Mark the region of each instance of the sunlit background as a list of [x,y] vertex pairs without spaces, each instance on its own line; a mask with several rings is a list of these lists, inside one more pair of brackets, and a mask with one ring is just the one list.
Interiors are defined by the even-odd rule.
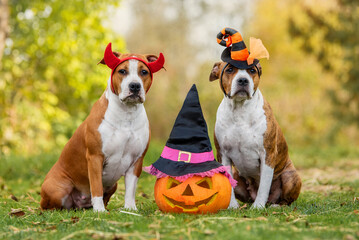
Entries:
[[93,104],[105,90],[110,71],[106,66],[96,64],[102,59],[105,46],[112,41],[113,51],[158,54],[162,52],[166,58],[165,69],[154,75],[154,81],[145,104],[152,131],[152,142],[161,146],[165,143],[187,92],[193,83],[197,84],[203,111],[212,137],[217,107],[223,97],[218,82],[209,82],[208,78],[214,62],[219,61],[223,47],[216,43],[216,34],[224,27],[231,27],[240,31],[247,45],[251,36],[262,39],[270,54],[270,60],[261,60],[263,71],[260,88],[265,98],[269,101],[288,142],[291,152],[309,148],[313,150],[339,148],[347,155],[358,146],[359,104],[359,9],[356,0],[261,0],[221,0],[125,0],[121,1],[107,0],[100,1],[88,0],[63,1],[59,0],[46,1],[36,0],[0,0],[0,156],[19,155],[35,155],[47,152],[59,152],[78,126],[87,116]]

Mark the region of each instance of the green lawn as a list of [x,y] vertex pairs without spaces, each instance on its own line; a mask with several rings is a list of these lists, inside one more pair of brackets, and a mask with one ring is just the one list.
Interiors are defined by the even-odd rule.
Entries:
[[[47,211],[43,212],[39,211],[40,187],[45,175],[57,158],[58,154],[46,154],[36,157],[6,157],[0,161],[0,239],[104,239],[240,239],[359,239],[359,155],[357,151],[345,149],[331,148],[319,150],[314,149],[297,149],[292,152],[291,156],[303,179],[302,193],[297,201],[289,207],[269,208],[262,210],[251,210],[248,206],[241,204],[241,210],[225,210],[213,215],[164,214],[159,211],[154,201],[153,192],[155,178],[144,172],[140,178],[137,190],[137,202],[138,212],[134,215],[125,212],[121,209],[124,203],[124,187],[123,180],[119,180],[119,188],[108,205],[109,213],[99,214],[94,213],[90,210],[72,211]],[[152,144],[144,162],[146,166],[156,160],[162,150],[160,145]]]

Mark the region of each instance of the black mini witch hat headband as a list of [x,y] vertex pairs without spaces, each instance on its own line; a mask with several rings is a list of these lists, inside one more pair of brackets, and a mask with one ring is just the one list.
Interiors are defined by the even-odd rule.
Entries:
[[227,47],[222,53],[221,58],[223,61],[228,63],[240,69],[247,69],[251,67],[258,62],[260,58],[265,58],[269,59],[269,54],[267,50],[264,46],[261,40],[251,37],[250,40],[250,52],[247,48],[240,33],[234,29],[230,28],[225,28],[217,34],[217,42],[221,45]]

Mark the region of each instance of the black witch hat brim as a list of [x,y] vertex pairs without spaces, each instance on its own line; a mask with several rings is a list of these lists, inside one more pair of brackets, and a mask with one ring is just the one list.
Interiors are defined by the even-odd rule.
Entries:
[[183,182],[190,178],[194,176],[207,177],[211,177],[215,174],[218,173],[222,174],[227,177],[233,188],[237,185],[237,181],[233,179],[229,172],[230,172],[232,168],[224,166],[215,160],[205,162],[201,163],[193,164],[182,162],[175,162],[171,160],[160,157],[156,162],[149,166],[144,168],[145,171],[157,177],[158,178],[171,177],[181,182]]
[[235,67],[241,69],[248,69],[255,66],[259,61],[258,59],[254,59],[253,64],[248,65],[247,61],[246,60],[244,61],[235,60],[231,58],[231,47],[227,47],[222,53],[221,57],[222,61],[226,62]]
[[209,161],[207,161],[202,163],[192,164],[181,161],[174,162],[174,161],[160,157],[154,164],[153,162],[153,166],[160,171],[166,173],[167,175],[175,177],[182,176],[190,174],[197,174],[210,171],[214,169],[217,169],[224,166],[215,160]]

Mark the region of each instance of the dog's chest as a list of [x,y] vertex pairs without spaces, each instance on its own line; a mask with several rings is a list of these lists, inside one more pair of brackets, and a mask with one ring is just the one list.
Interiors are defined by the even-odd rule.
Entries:
[[217,140],[220,146],[221,155],[230,159],[238,170],[242,176],[255,178],[259,176],[260,172],[260,156],[265,156],[265,151],[263,141],[263,137],[267,127],[267,123],[265,113],[263,109],[263,99],[259,97],[256,99],[251,99],[258,101],[256,104],[252,103],[250,105],[239,108],[232,109],[225,105],[225,102],[222,102],[218,110],[217,117],[216,128],[215,128]]
[[102,178],[104,187],[110,187],[119,180],[120,177],[125,175],[126,171],[134,164],[137,159],[141,157],[147,145],[149,138],[149,124],[144,108],[136,117],[130,120],[126,119],[126,115],[121,119],[114,119],[105,115],[105,118],[98,128],[101,135],[102,143],[102,150],[105,157]]

